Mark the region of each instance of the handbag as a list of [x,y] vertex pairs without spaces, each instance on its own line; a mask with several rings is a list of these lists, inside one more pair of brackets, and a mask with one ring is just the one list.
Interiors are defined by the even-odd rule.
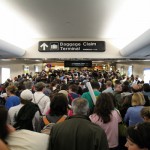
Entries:
[[120,137],[126,137],[127,133],[127,126],[123,121],[122,117],[119,111],[116,109],[117,113],[118,113],[122,120],[118,125],[118,132]]

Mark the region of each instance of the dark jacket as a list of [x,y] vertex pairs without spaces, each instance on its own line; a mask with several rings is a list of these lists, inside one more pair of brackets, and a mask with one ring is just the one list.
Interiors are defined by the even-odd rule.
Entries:
[[73,116],[71,117],[70,117],[66,120],[65,121],[54,126],[53,127],[50,136],[49,149],[47,150],[108,150],[108,144],[105,132],[98,126],[90,121],[87,116]]

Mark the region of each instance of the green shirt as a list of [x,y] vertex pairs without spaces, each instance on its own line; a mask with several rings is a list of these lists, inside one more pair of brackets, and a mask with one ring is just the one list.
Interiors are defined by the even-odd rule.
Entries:
[[[94,108],[94,104],[90,94],[90,92],[87,92],[83,93],[81,97],[86,99],[87,100],[89,104],[89,108],[92,109]],[[97,97],[102,93],[97,90],[95,90],[94,93],[97,99]]]

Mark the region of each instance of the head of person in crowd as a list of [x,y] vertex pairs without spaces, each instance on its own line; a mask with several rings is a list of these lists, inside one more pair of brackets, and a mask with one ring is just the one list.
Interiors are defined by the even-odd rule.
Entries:
[[132,88],[131,88],[133,93],[140,92],[140,88],[138,84],[134,83],[133,85],[132,83]]
[[72,105],[73,115],[88,115],[89,109],[89,105],[87,100],[83,98],[79,97],[81,98],[77,98],[72,101]]
[[56,116],[54,115],[58,116],[61,116],[67,114],[68,102],[67,97],[62,93],[57,93],[53,95],[50,105],[50,115],[52,116]]
[[33,95],[31,91],[27,89],[25,90],[23,90],[20,95],[21,101],[22,104],[26,104],[32,101],[33,97]]
[[100,90],[100,84],[98,82],[92,81],[91,84],[93,90]]
[[146,84],[143,84],[143,91],[146,92],[150,92],[150,85],[148,83],[144,83]]
[[13,85],[17,87],[18,89],[19,85],[19,83],[20,82],[17,81],[13,82]]
[[131,88],[128,81],[125,81],[122,86],[122,92],[131,92]]
[[17,81],[18,81],[18,77],[14,77],[14,82]]
[[132,95],[131,104],[133,106],[141,106],[145,104],[145,99],[142,93],[141,92],[137,92]]
[[132,126],[127,129],[127,141],[125,145],[128,149],[129,150],[150,150],[150,141],[149,143],[150,135],[150,122],[143,122],[145,123],[141,123],[135,126]]
[[140,83],[139,79],[139,75],[136,75],[134,78],[134,83],[139,84]]
[[112,87],[112,82],[111,81],[107,81],[106,84],[106,88],[111,87]]
[[146,106],[148,107],[143,107],[141,111],[141,115],[145,122],[150,122],[150,106]]
[[122,91],[122,86],[120,82],[116,83],[115,83],[114,87],[114,91],[118,93],[121,93]]
[[79,89],[78,85],[74,84],[70,84],[72,85],[69,85],[69,91],[68,89],[69,93],[78,93],[78,89]]
[[43,91],[43,90],[45,87],[45,83],[43,82],[37,82],[35,85],[35,90],[38,92]]
[[55,91],[57,87],[57,82],[56,81],[52,81],[50,85],[50,89],[51,91]]
[[7,79],[4,84],[5,86],[6,87],[7,87],[13,82],[9,79]]
[[118,79],[116,79],[114,83],[117,84],[121,84],[120,80]]
[[0,106],[0,138],[3,142],[7,143],[6,142],[5,140],[8,135],[7,123],[7,119],[8,111],[6,110],[4,106]]
[[112,110],[114,110],[114,106],[113,99],[110,94],[106,93],[103,93],[98,96],[94,110],[94,114],[95,113],[102,118],[103,122],[106,123],[107,123],[111,120],[110,115]]
[[8,96],[16,95],[16,93],[18,89],[16,86],[12,85],[11,85],[7,87],[6,90]]
[[86,87],[84,82],[80,82],[79,86],[83,89],[87,88]]
[[67,98],[68,101],[68,92],[65,90],[61,90],[57,93],[63,93]]
[[68,90],[68,85],[64,83],[64,84],[61,85],[60,89],[63,90]]
[[45,84],[45,89],[44,87],[43,92],[46,96],[50,96],[50,95],[52,91],[50,89],[50,85],[49,84]]
[[32,81],[28,80],[26,81],[24,81],[25,90],[26,89],[32,89],[32,85],[33,85]]

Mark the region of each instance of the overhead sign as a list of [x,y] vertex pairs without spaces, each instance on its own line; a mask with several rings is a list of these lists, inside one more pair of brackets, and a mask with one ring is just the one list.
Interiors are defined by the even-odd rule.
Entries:
[[79,61],[64,61],[64,66],[67,67],[92,67],[92,61],[83,61],[77,60]]
[[38,50],[41,52],[78,52],[76,51],[83,52],[104,52],[105,50],[105,42],[103,41],[40,41],[39,43]]

